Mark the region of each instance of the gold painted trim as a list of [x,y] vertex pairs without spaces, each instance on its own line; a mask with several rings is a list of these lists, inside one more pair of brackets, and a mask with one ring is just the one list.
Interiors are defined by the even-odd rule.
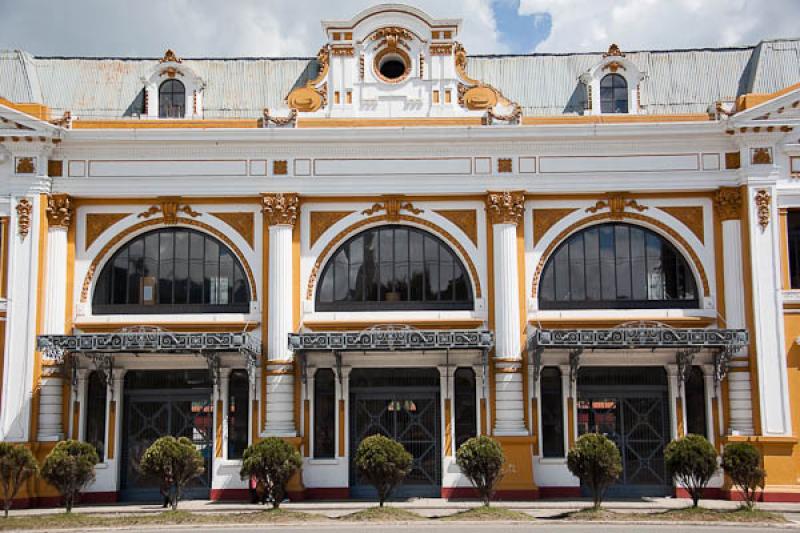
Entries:
[[704,220],[704,211],[702,206],[663,206],[657,208],[672,216],[681,222],[697,236],[701,243],[705,243]]
[[467,237],[477,246],[478,242],[477,213],[475,209],[443,209],[433,211],[451,222],[464,232]]
[[218,218],[224,222],[240,234],[252,249],[254,248],[255,220],[255,214],[251,212],[210,212],[209,214]]
[[[163,217],[137,223],[123,230],[110,239],[95,257],[91,263],[83,282],[80,301],[83,303],[87,302],[89,289],[96,270],[100,263],[104,260],[111,250],[115,248],[128,236],[144,228],[165,224]],[[197,227],[213,235],[227,245],[236,255],[244,268],[251,286],[252,301],[257,301],[257,287],[253,273],[248,261],[239,248],[223,233],[209,225],[193,219],[178,217],[175,224]]]
[[534,208],[533,213],[533,234],[534,244],[538,243],[546,232],[555,224],[577,210],[576,208],[546,208],[544,209]]
[[116,422],[116,401],[112,399],[109,403],[109,414],[107,432],[107,456],[109,460],[114,459],[115,453]]
[[131,215],[133,213],[88,213],[85,217],[86,226],[85,241],[85,249],[88,250],[89,248],[99,236],[114,224]]
[[382,222],[404,222],[423,226],[441,237],[457,250],[470,272],[476,298],[482,298],[481,287],[477,269],[472,259],[461,244],[448,232],[435,223],[418,217],[401,214],[392,219],[387,215],[374,216],[354,223],[340,232],[330,240],[318,256],[309,277],[306,294],[308,301],[313,298],[315,286],[323,264],[329,259],[329,255],[334,248],[349,235],[362,228]]
[[309,248],[314,245],[324,232],[341,220],[355,211],[312,211],[309,215],[310,224],[309,231]]

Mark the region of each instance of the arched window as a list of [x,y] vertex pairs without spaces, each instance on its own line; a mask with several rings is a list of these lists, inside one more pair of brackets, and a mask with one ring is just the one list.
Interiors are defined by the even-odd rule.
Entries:
[[195,230],[183,228],[165,228],[139,235],[117,251],[104,267],[98,279],[93,299],[94,314],[129,313],[249,313],[250,288],[241,264],[233,252],[215,238]]
[[698,308],[698,293],[693,275],[686,261],[673,245],[657,234],[647,229],[622,223],[608,223],[587,228],[571,236],[554,251],[544,268],[538,293],[541,309],[662,308]]
[[170,79],[163,82],[159,88],[159,118],[184,118],[185,114],[185,108],[186,94],[184,84],[178,80],[174,79]]
[[473,298],[470,280],[464,265],[441,239],[427,232],[407,226],[389,225],[367,230],[349,239],[335,252],[323,270],[317,292],[316,311],[397,310],[473,310]]
[[628,84],[624,77],[618,74],[607,74],[600,82],[601,113],[628,113],[629,104],[628,99]]

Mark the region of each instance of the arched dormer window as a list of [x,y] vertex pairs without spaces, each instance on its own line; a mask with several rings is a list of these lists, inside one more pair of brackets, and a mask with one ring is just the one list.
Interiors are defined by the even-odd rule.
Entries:
[[616,113],[628,113],[628,86],[624,77],[618,74],[608,74],[601,79],[600,86],[600,95],[601,111],[603,114]]
[[159,85],[159,118],[184,118],[186,110],[186,90],[184,84],[180,81],[176,79],[168,79]]
[[366,230],[350,238],[333,254],[324,267],[317,290],[316,311],[380,311],[403,310],[472,310],[474,306],[472,286],[464,264],[440,238],[420,229],[399,225],[387,225]]
[[240,313],[249,313],[250,289],[243,267],[234,253],[215,238],[195,230],[184,228],[165,228],[138,235],[114,254],[103,268],[94,291],[92,306],[94,314]]
[[698,290],[693,274],[686,259],[671,243],[651,230],[625,223],[607,223],[587,228],[574,234],[558,246],[548,259],[542,274],[538,295],[540,309],[624,309],[647,308],[697,308],[699,304]]

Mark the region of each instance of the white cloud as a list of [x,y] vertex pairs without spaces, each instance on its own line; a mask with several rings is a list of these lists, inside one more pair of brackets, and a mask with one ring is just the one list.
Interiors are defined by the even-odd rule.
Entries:
[[550,13],[552,23],[551,34],[535,48],[539,52],[604,51],[612,41],[618,43],[623,50],[728,46],[754,44],[763,39],[779,37],[796,37],[800,32],[796,23],[800,18],[800,1],[794,0],[521,0],[520,14]]
[[[367,0],[29,0],[0,0],[0,48],[20,48],[38,55],[158,56],[169,46],[179,54],[188,57],[213,56],[307,56],[315,54],[325,39],[319,22],[324,19],[348,19],[377,2]],[[461,40],[471,53],[494,53],[506,51],[497,34],[490,0],[416,0],[412,3],[436,18],[464,18]]]

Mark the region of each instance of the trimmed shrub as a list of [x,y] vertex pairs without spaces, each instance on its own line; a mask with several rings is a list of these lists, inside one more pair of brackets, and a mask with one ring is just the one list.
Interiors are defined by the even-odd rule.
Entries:
[[746,508],[752,510],[757,499],[759,489],[763,490],[765,482],[766,472],[761,466],[761,457],[756,447],[751,444],[742,442],[729,444],[724,447],[722,457],[722,468],[742,494]]
[[567,457],[567,465],[570,472],[581,480],[592,492],[594,509],[599,510],[607,488],[617,480],[622,471],[622,465],[620,452],[615,443],[603,435],[592,433],[581,435],[574,447],[569,450]]
[[488,507],[495,491],[495,487],[502,478],[505,459],[503,449],[497,441],[487,436],[479,436],[468,439],[456,451],[456,462],[462,472],[470,481],[479,493],[484,505]]
[[58,443],[45,459],[41,471],[42,478],[57,489],[63,497],[66,511],[70,513],[79,493],[95,479],[95,466],[99,461],[99,457],[93,445],[75,440],[65,440]]
[[173,510],[177,508],[183,489],[190,481],[204,472],[204,460],[202,455],[187,437],[176,438],[171,436],[166,436],[158,439],[149,446],[142,456],[139,467],[144,474],[157,478]]
[[412,467],[413,456],[398,442],[385,436],[376,434],[365,438],[360,444],[356,452],[355,463],[360,473],[370,484],[374,486],[378,494],[379,506],[383,507],[384,503],[396,486],[401,483]]
[[300,454],[292,445],[277,437],[268,437],[255,444],[248,446],[244,453],[240,475],[243,480],[253,479],[264,488],[266,498],[270,500],[274,509],[278,509],[287,492],[287,485],[290,479],[302,466],[302,459]]
[[20,445],[16,445],[4,442],[0,442],[0,485],[3,491],[4,514],[7,518],[12,502],[18,491],[29,477],[38,473],[39,467],[31,451],[26,447]]
[[670,442],[665,449],[665,461],[667,469],[672,477],[687,489],[693,501],[693,507],[697,507],[706,486],[718,469],[716,450],[704,436],[691,434],[680,439]]

